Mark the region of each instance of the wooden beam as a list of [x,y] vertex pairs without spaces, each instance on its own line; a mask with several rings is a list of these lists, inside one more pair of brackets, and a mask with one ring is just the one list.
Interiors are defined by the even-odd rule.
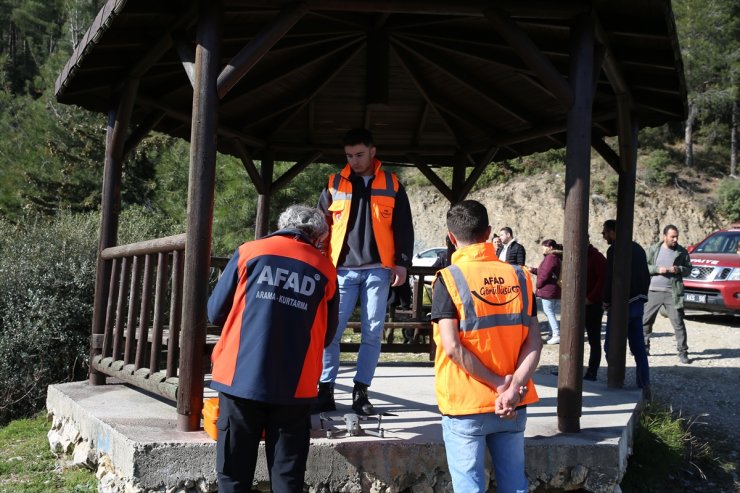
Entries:
[[270,150],[266,150],[263,154],[261,162],[261,180],[266,185],[263,193],[259,194],[257,201],[257,211],[255,221],[255,239],[261,238],[267,235],[269,231],[269,215],[271,198],[272,192],[271,188],[274,169],[274,153]]
[[194,65],[195,55],[194,48],[185,41],[184,37],[178,35],[175,39],[175,45],[182,64],[182,66],[190,82],[191,86],[194,86],[195,76],[195,63]]
[[595,35],[597,40],[604,48],[604,56],[602,66],[607,77],[616,95],[625,94],[629,94],[629,88],[624,77],[622,70],[611,46],[611,42],[599,19],[595,11],[593,14],[595,29]]
[[407,154],[406,159],[411,163],[415,165],[416,167],[430,182],[450,203],[454,203],[454,196],[452,191],[436,173],[432,170],[430,166],[423,162],[421,158],[418,154]]
[[618,154],[602,139],[597,137],[593,137],[591,143],[592,148],[597,151],[602,158],[618,173],[620,172],[620,158]]
[[302,100],[299,104],[295,106],[291,114],[284,118],[280,124],[272,129],[268,134],[272,136],[278,132],[294,118],[303,108],[307,104],[315,99],[319,92],[323,89],[361,52],[362,45],[358,44],[356,48],[344,58],[324,72],[324,76],[310,91]]
[[[239,115],[243,102],[254,98],[259,91],[274,85],[284,79],[294,78],[306,69],[329,58],[342,55],[349,52],[351,47],[362,42],[364,37],[355,35],[348,39],[340,40],[330,46],[325,45],[307,53],[305,52],[291,65],[289,70],[278,70],[260,75],[260,81],[249,81],[253,86],[246,91],[228,99],[229,107],[234,109],[225,108],[221,114],[222,118],[227,118],[233,115]],[[354,52],[348,56],[354,56]]]
[[564,108],[569,109],[573,103],[574,94],[570,86],[560,73],[527,35],[524,31],[520,29],[507,13],[496,7],[485,10],[485,16],[494,26],[496,30],[509,44],[512,48],[532,70],[536,73],[542,81],[553,93]]
[[453,204],[463,200],[463,188],[465,183],[467,163],[467,154],[459,149],[453,157],[452,184],[452,195],[454,199],[450,204]]
[[[103,347],[98,347],[96,342],[104,333],[111,274],[111,262],[103,259],[101,254],[105,249],[116,245],[121,203],[121,182],[125,142],[139,85],[138,78],[127,79],[121,93],[117,95],[118,99],[116,108],[109,111],[106,138],[100,213],[100,231],[96,269],[96,275],[91,333],[90,362]],[[90,367],[89,374],[90,385],[105,385],[105,375]]]
[[221,0],[201,0],[195,3],[199,6],[196,55],[196,78],[193,92],[190,164],[188,187],[187,235],[184,265],[181,345],[179,367],[179,383],[177,397],[178,431],[194,431],[199,430],[203,403],[203,359],[207,318],[206,313],[212,234],[212,219],[214,201],[218,97],[216,83],[220,62],[220,37],[222,4]]
[[[612,296],[610,312],[610,332],[608,336],[609,351],[606,356],[608,364],[607,383],[608,388],[620,388],[624,386],[628,327],[629,321],[629,303],[631,279],[632,249],[636,169],[638,124],[631,111],[627,100],[625,96],[618,102],[620,106],[619,141],[621,163],[618,186],[617,207],[616,241],[613,246],[615,271],[612,277]],[[619,275],[615,275],[617,266],[627,266],[619,269]]]
[[399,39],[408,39],[420,44],[428,46],[433,50],[450,53],[455,57],[463,57],[477,62],[481,62],[499,66],[503,69],[510,70],[521,73],[530,74],[534,75],[534,72],[522,63],[521,59],[510,53],[510,48],[506,47],[506,53],[493,53],[491,49],[492,45],[485,45],[469,42],[463,39],[442,37],[438,35],[423,33],[414,33],[413,35],[402,32],[394,33],[394,38]]
[[173,42],[172,33],[183,30],[188,27],[195,21],[197,9],[196,8],[197,2],[191,2],[188,8],[179,16],[175,22],[169,25],[165,31],[151,46],[151,47],[143,57],[137,60],[136,64],[132,66],[128,73],[129,77],[142,77],[172,46]]
[[298,3],[289,6],[282,10],[276,20],[264,29],[228,63],[218,76],[218,97],[222,98],[236,85],[241,78],[249,72],[252,68],[308,11],[304,3]]
[[[137,103],[143,106],[161,110],[170,117],[180,121],[191,127],[192,122],[191,115],[167,106],[156,99],[145,96],[138,96]],[[262,140],[255,137],[222,124],[218,126],[218,134],[225,137],[232,138],[236,138],[253,147],[262,148],[266,147],[266,143]]]
[[389,36],[387,31],[383,30],[373,30],[367,34],[366,63],[366,96],[365,103],[367,106],[380,104],[385,105],[389,104],[390,82],[390,59]]
[[425,89],[420,80],[409,65],[406,59],[399,51],[394,48],[393,50],[396,54],[401,64],[401,65],[430,107],[434,108],[443,123],[458,144],[460,139],[455,130],[450,123],[440,111],[436,107],[434,102]]
[[238,139],[233,139],[232,143],[233,143],[235,150],[256,190],[261,195],[267,193],[267,189],[248,151]]
[[513,109],[490,94],[499,94],[499,91],[494,88],[488,87],[484,87],[470,74],[465,72],[465,69],[461,66],[454,66],[454,63],[437,53],[436,58],[432,58],[432,54],[428,52],[425,55],[424,50],[416,49],[397,39],[393,41],[399,44],[418,57],[434,65],[436,69],[443,73],[461,85],[475,93],[477,97],[489,103],[502,111],[524,123],[529,123],[534,118],[525,111],[518,109]]
[[492,147],[485,152],[483,156],[468,176],[462,188],[460,195],[459,200],[464,200],[470,192],[484,171],[493,160],[500,148]]
[[[565,132],[567,129],[567,120],[565,121],[549,122],[527,130],[506,135],[501,135],[493,139],[474,148],[469,149],[471,152],[482,151],[491,146],[502,147],[518,143],[537,138]],[[609,109],[593,114],[592,122],[613,120],[616,116],[616,110]]]
[[[483,11],[490,5],[490,1],[482,0],[459,0],[455,2],[451,2],[444,0],[413,0],[400,2],[395,0],[310,0],[310,7],[311,11],[320,11],[324,10],[346,12],[427,14],[436,15],[482,16]],[[568,1],[549,2],[545,0],[524,3],[513,0],[506,0],[497,2],[515,15],[530,16],[539,18],[568,19],[579,13],[585,12],[588,6],[582,2]],[[264,1],[246,0],[247,5],[263,5]]]
[[276,180],[272,183],[271,190],[276,191],[281,189],[288,185],[292,179],[293,179],[303,170],[309,165],[319,159],[323,155],[318,150],[304,157],[301,161],[296,163],[288,170]]
[[568,113],[566,160],[564,228],[563,235],[563,260],[562,275],[563,281],[559,360],[557,410],[559,431],[569,433],[579,432],[582,407],[582,392],[585,310],[589,204],[590,188],[590,154],[592,121],[594,42],[593,24],[590,14],[577,16],[571,27],[572,38],[570,79],[575,100]]
[[145,118],[130,134],[126,140],[123,152],[124,159],[131,151],[135,149],[138,145],[161,121],[165,115],[163,111],[154,111],[145,117]]
[[429,110],[429,106],[428,102],[425,102],[417,120],[416,130],[415,130],[413,138],[412,145],[419,146],[425,125],[427,117]]

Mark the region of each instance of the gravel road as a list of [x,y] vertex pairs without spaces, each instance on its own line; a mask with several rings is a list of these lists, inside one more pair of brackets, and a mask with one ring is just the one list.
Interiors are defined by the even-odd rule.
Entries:
[[[656,399],[664,403],[670,404],[675,412],[690,420],[694,420],[693,427],[710,427],[715,435],[740,438],[740,316],[716,315],[693,311],[687,313],[686,324],[690,358],[692,362],[689,366],[678,362],[674,333],[669,320],[661,316],[657,317],[651,342],[651,354],[649,358],[652,388]],[[540,365],[557,365],[558,346],[544,346]],[[635,386],[634,360],[628,352],[625,387]],[[605,357],[597,379],[606,386],[607,373]],[[735,442],[734,449],[735,459],[740,455],[740,443]],[[586,342],[584,360],[588,360],[589,347]],[[541,323],[545,317],[540,316]]]

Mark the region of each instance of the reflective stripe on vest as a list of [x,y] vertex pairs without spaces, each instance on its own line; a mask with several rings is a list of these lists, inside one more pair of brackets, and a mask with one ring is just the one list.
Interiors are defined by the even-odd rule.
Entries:
[[529,325],[530,318],[529,311],[529,305],[530,299],[523,271],[519,265],[512,265],[517,275],[521,291],[523,307],[522,313],[511,313],[487,315],[482,317],[478,317],[475,311],[472,295],[468,284],[460,268],[453,264],[448,268],[460,297],[464,314],[464,319],[460,320],[460,330],[466,332],[494,326],[512,326]]

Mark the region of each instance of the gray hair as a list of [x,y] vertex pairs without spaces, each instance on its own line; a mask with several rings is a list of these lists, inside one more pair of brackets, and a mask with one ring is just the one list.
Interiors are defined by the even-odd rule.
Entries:
[[308,236],[312,243],[317,243],[328,231],[328,227],[323,212],[316,208],[309,207],[302,205],[292,205],[280,214],[278,221],[278,229],[285,229],[287,228],[299,230]]

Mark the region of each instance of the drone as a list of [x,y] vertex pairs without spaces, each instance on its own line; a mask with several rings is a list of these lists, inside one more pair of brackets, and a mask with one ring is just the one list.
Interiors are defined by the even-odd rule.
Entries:
[[[320,413],[319,416],[321,429],[326,431],[326,437],[331,439],[352,436],[358,436],[369,435],[384,438],[384,429],[381,427],[383,414],[368,416],[359,415],[354,413],[348,413],[341,416],[345,426],[344,430],[326,423],[338,421],[324,413]],[[373,429],[360,427],[360,421],[366,421],[372,418],[377,420],[377,428]]]

